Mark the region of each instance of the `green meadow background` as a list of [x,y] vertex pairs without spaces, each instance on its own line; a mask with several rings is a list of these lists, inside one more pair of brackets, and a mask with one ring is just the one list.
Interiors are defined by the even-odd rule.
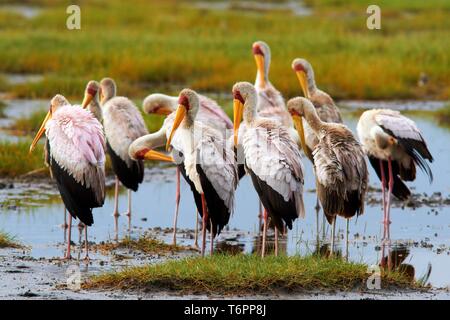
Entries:
[[[9,91],[12,96],[22,98],[49,98],[57,92],[80,99],[87,80],[111,76],[117,80],[120,93],[140,100],[150,92],[162,91],[174,94],[184,86],[204,92],[229,93],[234,82],[243,80],[254,81],[255,67],[250,45],[256,40],[264,40],[270,44],[272,51],[271,81],[288,97],[299,94],[299,87],[290,65],[293,58],[304,57],[314,65],[318,85],[338,99],[448,99],[450,95],[450,0],[385,0],[381,1],[371,0],[306,0],[302,2],[313,12],[308,16],[295,16],[288,10],[261,11],[245,9],[235,0],[232,10],[200,10],[193,1],[141,0],[77,1],[37,0],[33,1],[1,1],[15,4],[40,6],[42,10],[38,16],[28,19],[17,13],[0,11],[0,73],[42,74],[44,78],[39,82],[11,85],[0,76],[0,91]],[[81,8],[81,30],[66,30],[66,6],[77,3]],[[379,4],[382,14],[382,30],[368,30],[366,26],[368,4]],[[423,72],[429,81],[423,86],[418,86],[418,79]]]

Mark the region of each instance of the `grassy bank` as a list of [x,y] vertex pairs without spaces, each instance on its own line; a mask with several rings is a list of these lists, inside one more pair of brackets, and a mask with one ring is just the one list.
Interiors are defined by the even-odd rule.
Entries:
[[[291,257],[283,256],[279,257],[269,256],[264,259],[254,255],[216,255],[206,258],[187,258],[180,260],[168,261],[164,263],[140,267],[129,268],[119,272],[113,272],[93,277],[85,283],[85,288],[128,289],[171,290],[181,293],[214,294],[254,294],[281,291],[300,292],[306,290],[317,290],[326,289],[343,290],[364,289],[368,277],[366,265],[345,262],[340,259],[329,259],[313,257]],[[415,286],[402,275],[397,273],[391,273],[382,277],[382,283],[385,288],[391,286]]]
[[[302,56],[310,60],[315,67],[318,84],[337,98],[391,99],[396,98],[429,98],[444,99],[450,97],[449,58],[450,42],[442,40],[450,37],[449,2],[441,0],[421,1],[377,1],[382,11],[382,29],[376,32],[366,28],[366,7],[374,1],[305,0],[314,14],[299,18],[287,10],[262,11],[237,8],[233,10],[214,10],[198,9],[192,1],[133,0],[125,2],[117,0],[105,1],[79,1],[82,12],[82,30],[70,31],[65,28],[67,1],[46,1],[41,14],[33,19],[27,19],[17,14],[1,12],[0,46],[1,72],[44,74],[44,80],[37,83],[14,85],[11,89],[17,97],[51,97],[58,91],[68,96],[81,97],[86,81],[108,75],[117,79],[121,94],[141,98],[150,92],[161,91],[176,93],[181,87],[188,86],[201,91],[229,92],[235,81],[255,79],[255,68],[250,47],[253,40],[264,39],[271,45],[273,60],[271,71],[272,82],[288,97],[299,93],[298,83],[289,66],[294,57]],[[422,72],[428,76],[427,85],[419,87],[417,82]]]
[[0,249],[5,248],[20,248],[21,246],[17,243],[13,237],[6,233],[0,230]]

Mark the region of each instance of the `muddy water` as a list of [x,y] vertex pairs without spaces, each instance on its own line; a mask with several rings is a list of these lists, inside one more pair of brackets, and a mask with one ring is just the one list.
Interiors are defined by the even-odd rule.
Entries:
[[[433,286],[442,288],[450,285],[450,219],[448,201],[450,186],[448,178],[450,174],[450,146],[448,142],[450,131],[437,126],[432,120],[411,116],[423,131],[435,160],[431,167],[435,175],[434,182],[430,185],[426,176],[420,172],[416,181],[412,185],[419,201],[415,204],[416,208],[402,207],[400,203],[395,203],[391,213],[392,222],[391,231],[393,246],[406,245],[407,251],[404,263],[414,266],[416,279],[425,274],[431,264],[431,273],[429,281]],[[63,205],[57,202],[53,204],[34,206],[5,206],[0,209],[0,229],[5,230],[30,247],[30,255],[35,258],[49,258],[62,256],[64,252],[64,231],[60,226],[63,221]],[[133,206],[131,236],[137,237],[148,229],[157,227],[168,228],[172,226],[174,207],[175,186],[174,181],[175,169],[157,167],[147,170],[145,182],[133,196]],[[353,219],[350,224],[350,260],[372,264],[379,262],[380,252],[379,248],[382,226],[380,222],[382,217],[380,201],[379,183],[374,171],[370,169],[370,184],[375,190],[369,194],[369,201],[365,214],[357,219]],[[258,243],[258,200],[249,178],[244,177],[237,190],[235,213],[232,217],[227,231],[216,240],[222,249],[227,244],[237,250],[253,252]],[[306,175],[305,195],[306,219],[297,221],[281,246],[289,254],[307,254],[316,250],[315,218],[314,209],[315,202],[314,183],[311,166],[305,158],[304,163]],[[114,239],[113,199],[109,196],[104,207],[94,210],[95,224],[89,229],[90,240],[97,243]],[[182,180],[180,212],[178,226],[182,229],[193,229],[195,225],[195,209],[188,185]],[[339,219],[337,228],[338,232],[338,246],[342,251],[344,243],[345,222]],[[119,237],[128,234],[128,218],[122,215],[119,219]],[[184,244],[192,244],[192,232],[181,232],[178,242]],[[124,191],[120,196],[120,212],[126,212],[127,196]],[[355,131],[357,119],[344,115],[346,124]],[[429,199],[434,192],[441,192],[441,197],[436,194],[431,198],[437,201],[425,204],[419,199]],[[72,233],[74,242],[78,242],[78,231],[75,225]],[[170,231],[159,235],[166,241],[170,241]],[[14,191],[0,190],[1,194]],[[16,188],[26,188],[17,183]],[[105,257],[93,256],[99,260]]]

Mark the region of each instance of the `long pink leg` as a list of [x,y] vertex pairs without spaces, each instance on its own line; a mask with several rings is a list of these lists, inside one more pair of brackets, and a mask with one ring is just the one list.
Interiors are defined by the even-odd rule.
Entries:
[[67,250],[66,254],[65,259],[71,259],[71,253],[70,255],[71,247],[71,238],[72,220],[72,215],[69,216],[68,233],[68,239]]
[[131,216],[132,200],[132,192],[129,188],[128,191],[128,209],[126,215],[128,218],[128,230],[130,233],[131,229]]
[[206,201],[203,193],[202,195],[201,193],[202,207],[203,222],[202,227],[202,243],[201,254],[203,258],[205,253],[206,239],[206,224],[208,220],[208,214],[206,205]]
[[382,198],[383,212],[383,219],[382,224],[383,222],[383,227],[382,250],[381,263],[381,267],[384,267],[385,247],[385,242],[387,229],[385,221],[386,221],[386,192],[385,194],[386,181],[385,177],[383,161],[380,159],[379,161],[380,165],[381,177]]
[[210,255],[213,255],[214,248],[214,244],[213,227],[212,220],[210,220]]
[[176,205],[175,210],[173,225],[173,245],[176,246],[176,242],[177,224],[178,214],[179,210],[180,196],[180,170],[177,166],[176,173],[176,197],[175,201]]
[[115,237],[115,241],[118,241],[119,232],[118,228],[119,230],[119,222],[118,224],[119,215],[114,215],[114,223]]
[[264,224],[263,233],[262,246],[261,255],[263,259],[265,255],[266,240],[267,228],[268,217],[268,214],[266,209],[264,209]]
[[388,159],[389,183],[389,187],[387,201],[387,218],[386,222],[387,226],[387,239],[389,248],[388,249],[388,269],[391,270],[392,264],[390,250],[390,226],[391,222],[390,217],[390,212],[392,193],[394,180],[392,166],[392,162],[390,156]]
[[119,180],[117,176],[115,178],[115,190],[114,207],[113,216],[119,216],[118,206],[118,202],[119,186]]
[[275,256],[278,256],[278,231],[277,227],[274,228],[275,234]]
[[199,213],[197,209],[196,214],[196,219],[195,230],[194,241],[194,245],[197,249],[198,247],[198,234],[199,218]]

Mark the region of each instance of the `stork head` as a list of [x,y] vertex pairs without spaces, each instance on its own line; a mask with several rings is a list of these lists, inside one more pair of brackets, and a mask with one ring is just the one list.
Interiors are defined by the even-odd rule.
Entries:
[[100,83],[100,97],[102,106],[106,101],[116,96],[117,89],[116,84],[114,80],[110,78],[103,78]]
[[234,101],[233,104],[233,110],[234,116],[233,120],[234,124],[234,142],[236,147],[238,143],[238,133],[240,125],[242,118],[244,118],[244,121],[249,122],[253,119],[256,114],[256,90],[254,86],[248,82],[237,82],[233,87],[232,92]]
[[57,94],[51,99],[50,104],[49,110],[40,127],[37,133],[30,146],[29,152],[31,153],[34,150],[37,143],[46,130],[46,126],[47,122],[51,119],[53,114],[60,108],[67,105],[71,105],[70,104],[67,99],[63,96],[59,94]]
[[265,42],[261,41],[255,41],[252,46],[252,50],[255,60],[257,68],[257,78],[259,87],[264,88],[268,80],[269,67],[270,67],[271,54],[270,47]]
[[311,112],[315,113],[316,111],[312,103],[307,99],[303,97],[297,97],[289,100],[287,104],[288,111],[291,115],[296,129],[299,136],[302,148],[304,151],[306,156],[310,159],[312,159],[312,155],[308,153],[309,148],[307,148],[303,123],[303,119],[306,115],[311,113]]
[[148,96],[144,99],[143,104],[143,111],[148,114],[168,115],[176,110],[177,106],[177,98],[162,94],[156,93]]
[[87,108],[87,107],[93,99],[98,99],[99,94],[100,90],[100,84],[96,81],[92,80],[87,83],[84,95],[84,98],[82,104],[82,108]]
[[315,89],[314,71],[311,65],[307,60],[299,58],[295,58],[292,63],[292,68],[296,75],[298,79],[304,95],[306,98],[310,98],[311,91]]
[[184,122],[184,126],[188,127],[192,126],[198,112],[200,104],[198,94],[194,91],[190,89],[183,89],[179,95],[178,102],[178,106],[175,117],[174,123],[168,141],[167,139],[166,149],[169,149],[170,144],[174,134],[182,122]]
[[158,133],[153,133],[141,137],[137,139],[132,143],[130,144],[128,152],[130,157],[134,160],[153,160],[158,161],[175,162],[171,156],[158,152],[152,149],[156,146],[156,142],[158,139]]

